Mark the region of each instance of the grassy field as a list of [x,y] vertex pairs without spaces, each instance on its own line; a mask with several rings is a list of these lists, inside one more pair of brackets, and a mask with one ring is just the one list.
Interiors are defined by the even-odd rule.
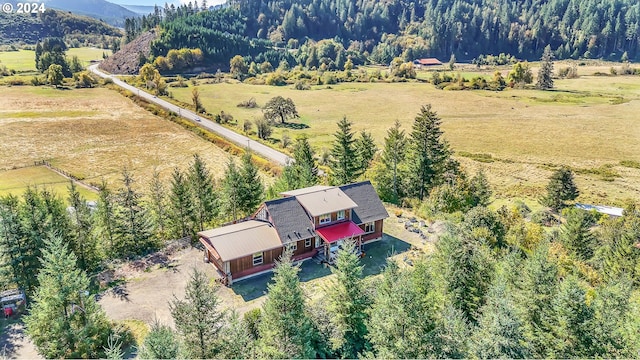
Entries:
[[[118,186],[123,167],[127,166],[141,183],[150,180],[153,169],[157,168],[165,178],[169,177],[174,167],[186,168],[194,153],[200,153],[215,176],[219,176],[229,157],[223,150],[187,131],[178,125],[157,117],[142,109],[114,91],[103,88],[67,90],[56,90],[51,88],[26,86],[22,87],[3,87],[0,101],[0,171],[32,165],[34,161],[49,160],[53,166],[60,168],[89,183],[99,184],[103,179]],[[53,175],[19,173],[18,178],[10,171],[2,171],[0,175],[0,188],[18,191],[20,184],[26,185],[59,182]]]
[[[354,123],[354,131],[370,130],[380,146],[386,131],[397,118],[409,132],[413,119],[422,105],[430,103],[442,119],[445,136],[465,166],[471,169],[485,168],[499,195],[537,197],[554,167],[568,165],[579,171],[578,182],[583,192],[581,200],[602,203],[618,203],[627,198],[640,198],[640,170],[619,165],[621,161],[640,161],[640,123],[636,120],[640,107],[640,82],[638,76],[620,76],[614,77],[585,75],[577,79],[556,81],[556,89],[549,91],[507,89],[501,92],[481,91],[442,91],[427,83],[347,83],[329,86],[316,86],[307,91],[294,90],[292,86],[279,87],[228,83],[200,85],[201,99],[207,111],[231,113],[241,123],[261,116],[261,110],[238,108],[236,104],[254,97],[261,106],[272,97],[279,95],[292,98],[302,118],[296,120],[297,126],[276,127],[273,137],[279,139],[285,131],[292,138],[299,134],[307,134],[316,149],[329,148],[339,119],[345,116]],[[171,88],[176,99],[190,104],[191,88]],[[580,73],[608,72],[609,65],[588,65],[588,69],[580,67]]]
[[[0,196],[8,194],[20,195],[28,186],[32,186],[45,187],[62,196],[65,197],[67,193],[67,188],[69,185],[69,180],[49,169],[43,166],[34,166],[23,168],[10,170],[0,171]],[[97,200],[97,193],[78,185],[78,191],[86,198],[90,200]]]
[[[35,64],[35,51],[29,50],[21,50],[17,51],[0,52],[0,63],[4,64],[9,69],[13,69],[19,72],[23,72],[36,71]],[[82,48],[69,48],[66,54],[69,59],[76,55],[84,66],[88,65],[91,60],[101,60],[103,52],[110,56],[112,50],[84,47]]]

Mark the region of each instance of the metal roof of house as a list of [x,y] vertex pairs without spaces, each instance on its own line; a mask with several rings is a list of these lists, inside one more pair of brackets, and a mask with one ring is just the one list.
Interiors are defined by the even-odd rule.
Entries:
[[415,60],[418,64],[423,65],[442,65],[442,62],[440,61],[436,58],[421,58],[423,59],[419,59]]
[[218,253],[224,262],[261,252],[281,247],[282,244],[274,227],[267,222],[255,220],[250,220],[241,223],[229,225],[214,229],[203,231],[198,233],[199,236],[208,240]]
[[296,196],[308,193],[332,188],[332,186],[320,185],[316,185],[310,187],[299,189],[283,192],[280,193],[280,195],[289,197],[290,196]]
[[348,221],[316,229],[317,233],[326,241],[330,243],[343,239],[352,238],[359,235],[364,234],[364,232],[361,228],[351,221]]
[[622,208],[608,206],[584,204],[576,203],[575,207],[580,209],[589,211],[594,210],[600,213],[606,214],[606,215],[619,217],[623,216],[624,209]]
[[311,220],[303,208],[295,197],[286,197],[265,202],[265,205],[278,234],[283,244],[313,237],[316,235],[313,229],[313,225]]
[[370,181],[364,181],[362,182],[345,185],[339,187],[345,194],[357,204],[357,207],[352,210],[352,220],[357,224],[361,224],[383,219],[388,218],[389,216]]
[[359,206],[351,199],[339,188],[333,187],[327,189],[306,193],[295,197],[298,201],[310,215],[314,217],[330,213],[354,208]]

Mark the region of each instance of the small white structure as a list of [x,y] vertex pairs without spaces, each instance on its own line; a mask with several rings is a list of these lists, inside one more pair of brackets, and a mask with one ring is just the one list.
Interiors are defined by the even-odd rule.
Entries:
[[607,206],[601,205],[595,205],[575,203],[575,207],[587,211],[595,210],[599,213],[605,214],[611,217],[619,217],[623,216],[624,209],[616,207]]

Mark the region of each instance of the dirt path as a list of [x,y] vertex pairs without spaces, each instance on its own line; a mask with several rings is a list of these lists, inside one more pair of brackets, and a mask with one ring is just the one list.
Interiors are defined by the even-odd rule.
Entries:
[[0,358],[4,359],[5,357],[9,359],[43,359],[37,352],[34,345],[24,333],[24,323],[16,323],[6,327],[0,335]]

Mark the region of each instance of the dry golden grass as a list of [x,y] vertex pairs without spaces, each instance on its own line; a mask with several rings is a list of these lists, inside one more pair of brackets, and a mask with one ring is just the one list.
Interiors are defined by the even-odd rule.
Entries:
[[[273,137],[279,139],[285,131],[292,138],[299,134],[307,134],[311,142],[318,150],[330,147],[337,121],[344,116],[353,122],[355,131],[368,130],[381,146],[387,130],[397,118],[408,132],[415,116],[422,105],[430,103],[443,121],[444,136],[457,153],[485,153],[500,160],[487,165],[461,157],[463,164],[471,169],[484,165],[501,196],[518,195],[535,197],[540,193],[554,167],[564,165],[583,170],[577,180],[584,194],[580,200],[604,203],[618,203],[627,198],[640,198],[640,170],[617,166],[623,160],[640,161],[640,122],[636,121],[640,109],[640,82],[637,76],[583,76],[572,80],[556,80],[556,89],[549,91],[507,89],[501,92],[479,91],[442,91],[427,83],[347,83],[328,86],[317,86],[307,91],[294,90],[292,86],[280,87],[252,85],[238,83],[200,84],[201,99],[209,112],[216,113],[222,110],[233,115],[240,123],[261,116],[261,110],[238,108],[236,104],[253,97],[260,106],[273,97],[279,95],[292,98],[296,104],[301,117],[293,122],[309,125],[304,129],[276,127]],[[605,180],[593,170],[608,164],[622,176]],[[602,65],[588,64],[588,68],[579,67],[580,74],[591,74],[596,71],[607,72],[612,63]],[[172,88],[173,95],[178,100],[190,103],[191,88]]]
[[42,87],[4,87],[0,99],[0,171],[30,165],[39,160],[49,160],[51,164],[64,170],[89,183],[100,183],[103,177],[107,182],[118,186],[123,167],[128,167],[139,181],[144,182],[149,180],[155,166],[164,178],[169,177],[173,167],[185,168],[194,154],[199,152],[215,176],[219,176],[229,157],[223,150],[187,131],[178,125],[152,115],[116,92],[104,88],[69,90],[58,90]]

